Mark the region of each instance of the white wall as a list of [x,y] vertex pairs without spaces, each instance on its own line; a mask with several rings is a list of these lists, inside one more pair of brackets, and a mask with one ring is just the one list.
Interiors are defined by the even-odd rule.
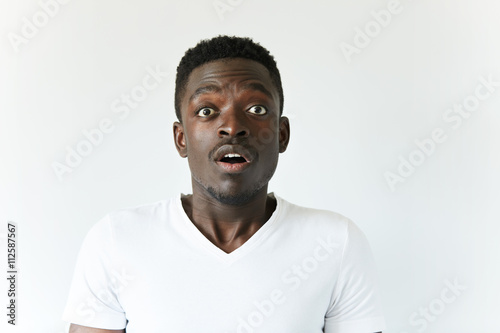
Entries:
[[[251,36],[274,53],[283,77],[285,93],[285,113],[291,118],[292,134],[289,150],[283,155],[270,189],[294,203],[338,211],[354,220],[368,234],[378,265],[389,332],[499,332],[495,317],[500,309],[499,229],[500,169],[500,85],[479,88],[480,103],[474,110],[476,88],[484,77],[500,83],[499,4],[493,0],[418,0],[336,1],[308,1],[220,0],[232,9],[219,16],[212,0],[180,1],[107,1],[73,0],[59,6],[51,18],[43,13],[38,0],[13,1],[2,1],[0,7],[0,110],[0,216],[1,248],[5,251],[7,220],[18,224],[18,326],[6,325],[7,286],[5,277],[0,284],[1,332],[64,332],[64,323],[60,320],[80,244],[88,229],[105,213],[115,209],[163,199],[191,189],[187,162],[178,157],[172,141],[174,71],[184,51],[201,39],[221,34]],[[81,132],[95,128],[106,118],[114,127],[80,164],[58,179],[52,167],[53,162],[65,163],[68,146],[74,149],[86,139]],[[143,77],[158,66],[166,74],[156,88],[128,114],[112,112],[112,103],[142,84]],[[385,176],[388,171],[397,175],[400,157],[422,163],[396,182],[392,191]],[[423,161],[414,140],[430,139],[436,128],[444,138]],[[468,118],[443,119],[448,109],[462,103],[469,103]],[[391,21],[381,28],[372,15],[392,5]],[[356,29],[372,29],[369,43],[362,40]],[[449,282],[467,287],[455,295],[447,290]],[[348,56],[340,49],[348,44],[357,51]],[[43,27],[30,31],[24,18]],[[1,254],[2,275],[6,274],[5,254]],[[442,294],[454,299],[446,303],[440,300]]]

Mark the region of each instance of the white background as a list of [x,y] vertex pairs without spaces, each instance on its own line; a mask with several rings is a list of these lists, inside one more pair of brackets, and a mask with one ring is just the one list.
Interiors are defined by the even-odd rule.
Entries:
[[[389,333],[435,332],[500,332],[496,318],[500,309],[499,231],[500,169],[500,86],[456,127],[442,119],[447,110],[473,96],[482,76],[500,82],[499,5],[497,1],[423,0],[400,0],[398,10],[385,27],[376,24],[372,11],[386,10],[390,1],[307,1],[221,0],[231,9],[218,16],[213,0],[181,1],[119,1],[71,0],[44,23],[39,1],[1,1],[0,12],[0,212],[1,252],[0,315],[2,332],[64,332],[65,325],[60,319],[66,299],[78,250],[88,229],[107,212],[190,192],[190,176],[187,162],[178,156],[172,141],[174,71],[185,50],[200,40],[222,34],[249,36],[269,49],[276,59],[282,75],[285,94],[285,112],[291,120],[291,141],[269,189],[294,203],[337,211],[353,219],[366,233],[376,257]],[[7,220],[18,224],[18,326],[7,325],[6,245]],[[52,163],[65,163],[67,148],[75,149],[85,138],[82,131],[95,129],[107,117],[115,128],[70,172],[58,179]],[[401,158],[418,157],[416,140],[428,139],[435,128],[441,128],[447,136],[404,181],[395,183],[393,192],[385,178],[386,171],[397,174]],[[142,84],[148,68],[158,67],[169,75],[123,119],[112,110],[112,103]],[[31,22],[38,18],[39,31],[19,44],[10,42],[14,35],[23,38],[25,19]],[[372,29],[369,45],[361,45],[358,29]],[[341,49],[342,42],[358,47],[357,53],[346,56]],[[467,287],[455,295],[447,288],[447,281]],[[454,300],[445,304],[441,299],[443,293]],[[429,319],[418,313],[429,307]]]

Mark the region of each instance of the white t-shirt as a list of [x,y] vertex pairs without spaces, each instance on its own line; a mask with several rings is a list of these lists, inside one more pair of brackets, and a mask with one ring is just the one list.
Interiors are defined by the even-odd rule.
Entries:
[[375,267],[368,243],[364,235],[352,221],[336,213],[294,205],[277,196],[277,206],[271,218],[242,246],[228,254],[214,245],[198,230],[185,213],[179,197],[108,214],[91,229],[85,239],[79,254],[67,305],[63,316],[64,320],[79,325],[107,329],[126,329],[127,333],[258,333],[373,333],[385,329],[384,319],[381,313],[377,292]]

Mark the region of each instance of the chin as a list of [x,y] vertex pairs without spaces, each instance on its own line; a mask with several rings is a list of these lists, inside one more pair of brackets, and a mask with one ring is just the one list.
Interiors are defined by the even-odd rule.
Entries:
[[241,206],[247,203],[253,199],[260,192],[261,188],[254,189],[240,192],[224,191],[212,187],[208,187],[207,190],[210,195],[219,202],[226,205],[237,206]]

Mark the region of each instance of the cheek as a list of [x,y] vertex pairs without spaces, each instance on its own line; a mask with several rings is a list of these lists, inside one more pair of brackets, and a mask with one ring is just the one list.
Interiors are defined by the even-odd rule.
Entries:
[[254,132],[256,133],[254,140],[256,149],[263,155],[265,155],[268,157],[273,156],[279,154],[279,134],[275,127],[270,126],[268,127],[261,128]]
[[208,156],[211,149],[210,141],[206,135],[201,134],[201,131],[192,130],[186,138],[186,143],[188,159],[190,164],[193,164],[208,160]]

